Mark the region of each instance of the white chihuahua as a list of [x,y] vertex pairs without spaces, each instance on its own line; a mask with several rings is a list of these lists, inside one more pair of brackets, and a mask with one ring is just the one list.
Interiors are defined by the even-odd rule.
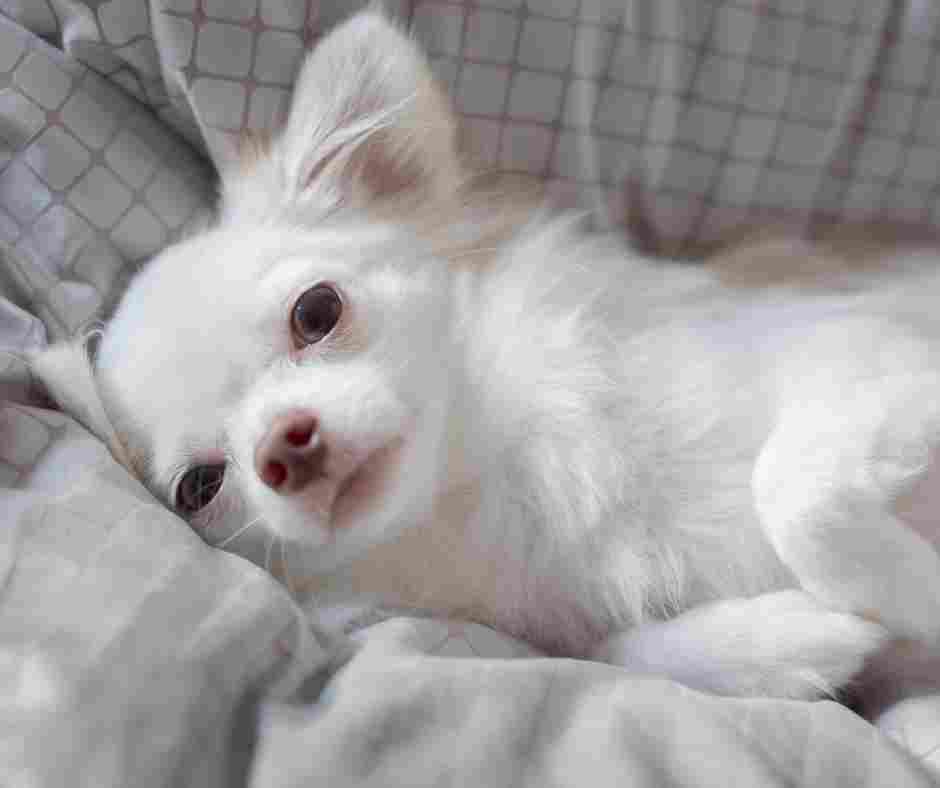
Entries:
[[[254,519],[317,556],[310,571],[319,587],[474,619],[528,639],[551,653],[601,659],[717,692],[808,697],[836,690],[892,638],[940,638],[940,560],[931,475],[931,449],[940,435],[940,259],[927,253],[898,254],[874,266],[747,286],[728,277],[749,275],[747,250],[721,270],[648,261],[495,191],[480,188],[457,153],[455,120],[416,45],[378,12],[367,12],[329,34],[301,70],[284,133],[269,144],[252,144],[224,174],[220,209],[212,227],[166,250],[135,278],[104,333],[91,365],[78,344],[52,349],[35,360],[35,369],[59,403],[84,419],[155,494],[195,525]],[[821,259],[806,244],[778,243],[782,267],[813,266]]]

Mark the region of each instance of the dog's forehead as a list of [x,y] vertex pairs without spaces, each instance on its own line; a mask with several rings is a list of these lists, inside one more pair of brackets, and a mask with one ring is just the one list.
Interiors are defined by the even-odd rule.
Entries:
[[136,444],[129,447],[131,456],[150,456],[158,474],[170,464],[178,461],[177,452],[210,445],[220,427],[220,418],[237,374],[243,374],[251,343],[258,282],[271,262],[260,249],[248,247],[233,248],[224,236],[208,236],[183,243],[162,253],[133,281],[102,338],[96,362],[96,374],[109,410],[129,441]]

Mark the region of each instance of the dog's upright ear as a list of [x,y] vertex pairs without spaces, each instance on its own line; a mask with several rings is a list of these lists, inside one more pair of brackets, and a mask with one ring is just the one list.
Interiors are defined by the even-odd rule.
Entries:
[[373,7],[334,29],[313,49],[299,72],[286,124],[280,136],[268,144],[254,140],[242,146],[240,162],[223,173],[222,220],[264,216],[286,210],[315,218],[347,203],[360,208],[381,199],[415,193],[434,198],[454,194],[461,180],[461,167],[457,149],[457,124],[447,98],[437,85],[429,65],[416,43],[379,10]]

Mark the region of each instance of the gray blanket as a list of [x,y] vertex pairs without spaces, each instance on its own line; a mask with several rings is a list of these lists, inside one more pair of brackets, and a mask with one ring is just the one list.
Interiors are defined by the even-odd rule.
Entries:
[[12,786],[192,786],[202,788],[375,785],[558,786],[885,786],[910,788],[933,784],[917,763],[852,712],[834,703],[719,699],[600,664],[528,658],[522,646],[476,625],[399,617],[360,631],[354,644],[324,643],[282,587],[253,564],[208,546],[125,475],[98,442],[54,413],[12,408],[5,411],[5,434],[31,438],[37,453],[25,488],[5,492],[0,545],[4,581],[0,609],[0,683],[5,701],[0,712],[0,783]]
[[[417,617],[369,615],[351,619],[352,638],[323,635],[324,611],[298,601],[264,569],[276,566],[289,581],[289,557],[258,533],[194,533],[116,465],[102,445],[70,420],[43,405],[18,354],[75,331],[106,308],[136,266],[198,219],[212,199],[212,162],[225,156],[239,130],[277,125],[302,48],[357,3],[280,0],[0,0],[0,688],[0,784],[15,786],[242,786],[348,785],[927,786],[940,732],[940,715],[901,732],[907,751],[838,704],[714,698],[599,664],[540,659],[524,645],[475,624]],[[469,147],[485,162],[546,180],[554,197],[593,208],[599,224],[622,223],[638,242],[673,250],[704,241],[752,215],[784,215],[804,229],[835,219],[876,215],[931,225],[936,195],[935,53],[927,36],[938,23],[930,4],[866,0],[787,3],[532,0],[456,2],[389,3],[414,23],[467,122]]]

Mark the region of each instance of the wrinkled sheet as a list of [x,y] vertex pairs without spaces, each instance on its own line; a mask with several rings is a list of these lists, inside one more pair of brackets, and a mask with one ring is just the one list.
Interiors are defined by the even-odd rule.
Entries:
[[[251,533],[193,533],[114,463],[101,444],[61,414],[45,408],[17,354],[75,332],[106,309],[138,265],[200,218],[212,200],[214,169],[240,130],[277,125],[302,48],[358,3],[275,0],[0,0],[0,688],[0,783],[32,786],[534,785],[745,786],[916,786],[932,784],[917,760],[838,704],[718,699],[597,664],[537,659],[524,645],[475,624],[402,616],[356,629],[353,642],[323,635],[319,610],[300,606],[264,568],[278,558],[276,545]],[[638,243],[671,250],[702,241],[744,219],[783,212],[805,230],[817,222],[876,215],[931,225],[937,192],[934,54],[927,38],[937,24],[931,4],[878,2],[771,3],[483,0],[387,4],[414,25],[467,122],[467,144],[487,164],[545,179],[554,197],[593,208],[599,224],[621,223]],[[934,744],[922,737],[911,748],[929,757]]]
[[475,624],[398,617],[359,631],[352,651],[319,636],[279,583],[248,561],[208,546],[160,506],[109,457],[101,444],[55,412],[10,408],[3,411],[3,432],[38,447],[26,485],[4,492],[0,550],[3,585],[0,600],[0,783],[12,786],[192,786],[198,788],[377,785],[567,786],[803,786],[838,785],[912,788],[934,784],[912,758],[847,709],[836,704],[720,699],[600,664],[530,657],[523,646]]

